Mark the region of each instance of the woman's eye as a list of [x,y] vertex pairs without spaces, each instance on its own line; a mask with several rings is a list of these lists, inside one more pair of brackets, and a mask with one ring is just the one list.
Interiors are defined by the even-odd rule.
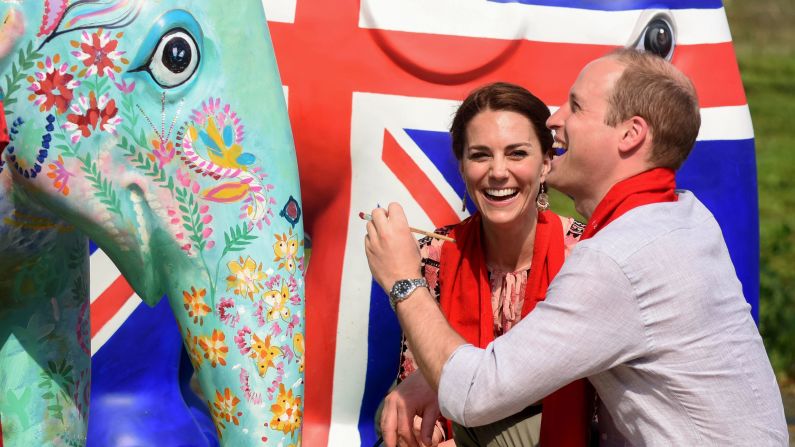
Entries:
[[182,84],[188,80],[196,70],[200,56],[194,39],[187,31],[180,29],[175,29],[163,35],[153,53],[147,68],[154,80],[161,86],[165,88],[172,88]]

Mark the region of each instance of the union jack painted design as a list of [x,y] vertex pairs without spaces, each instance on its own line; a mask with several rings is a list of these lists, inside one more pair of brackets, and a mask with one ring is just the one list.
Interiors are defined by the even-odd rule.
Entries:
[[[675,45],[672,61],[690,76],[697,88],[702,108],[702,128],[692,155],[678,174],[678,186],[694,191],[719,220],[755,317],[758,311],[758,223],[753,130],[724,11],[720,0],[618,0],[494,0],[360,0],[263,0],[288,101],[300,167],[306,232],[313,240],[307,280],[307,365],[304,446],[370,446],[376,441],[372,415],[396,374],[399,327],[379,287],[372,282],[363,252],[364,228],[356,214],[395,200],[403,204],[414,227],[432,228],[457,221],[466,214],[458,211],[463,185],[450,150],[447,129],[458,101],[476,86],[498,79],[525,85],[553,109],[565,101],[568,90],[582,66],[617,46],[635,46],[650,20],[663,15],[673,26]],[[100,251],[92,254],[92,354],[101,349],[140,302]]]

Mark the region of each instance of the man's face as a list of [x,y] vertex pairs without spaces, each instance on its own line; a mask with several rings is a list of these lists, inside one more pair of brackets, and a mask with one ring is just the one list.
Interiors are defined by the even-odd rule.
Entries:
[[591,199],[597,200],[607,191],[602,191],[609,180],[609,172],[616,161],[619,130],[604,123],[608,106],[607,98],[615,82],[623,71],[623,66],[611,58],[603,58],[592,62],[584,68],[570,90],[568,101],[559,108],[547,121],[547,126],[555,132],[555,141],[565,149],[564,154],[554,157],[551,169],[547,179],[548,184],[573,198],[575,202]]

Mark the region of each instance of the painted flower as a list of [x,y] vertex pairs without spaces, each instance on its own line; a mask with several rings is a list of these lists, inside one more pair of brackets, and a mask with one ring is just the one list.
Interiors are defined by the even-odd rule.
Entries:
[[42,61],[37,62],[37,66],[40,70],[27,78],[30,83],[28,90],[32,92],[29,98],[43,112],[55,107],[58,113],[62,113],[66,112],[73,97],[73,92],[80,84],[68,70],[68,66],[65,62],[59,66],[60,56],[56,54],[52,58],[48,56],[43,63]]
[[202,288],[197,291],[192,285],[190,293],[187,291],[183,291],[184,308],[189,312],[189,317],[192,317],[194,323],[203,324],[203,317],[211,312],[211,308],[205,303],[204,298],[206,294],[206,289]]
[[235,308],[235,303],[233,299],[228,299],[222,298],[216,306],[216,312],[218,313],[220,321],[233,328],[234,328],[240,319],[240,315]]
[[[111,39],[111,32],[99,28],[95,33],[82,32],[80,41],[71,41],[71,45],[77,49],[70,53],[79,60],[83,62],[84,68],[77,74],[81,77],[88,77],[96,74],[101,77],[107,75],[110,79],[115,79],[114,73],[120,73],[122,69],[119,64],[126,64],[129,62],[123,56],[125,52],[117,50],[118,40]],[[119,33],[116,37],[121,37],[123,33]]]
[[234,338],[234,340],[239,350],[242,355],[246,355],[250,352],[251,348],[248,340],[252,334],[251,329],[246,326],[239,330],[237,334]]
[[252,390],[249,382],[250,378],[249,374],[245,368],[241,368],[239,378],[241,384],[240,388],[244,393],[244,395],[247,401],[253,404],[258,405],[262,403],[262,398],[261,394],[253,391]]
[[262,281],[267,280],[267,274],[262,271],[262,264],[257,264],[251,257],[247,257],[244,261],[242,257],[239,257],[239,261],[231,261],[227,264],[230,274],[227,278],[227,290],[233,290],[234,295],[246,296],[253,300],[254,294],[259,292],[263,286]]
[[151,141],[153,149],[152,153],[154,158],[158,162],[158,167],[162,169],[164,165],[170,162],[174,158],[175,154],[175,150],[174,145],[172,141],[165,142],[160,139],[155,139]]
[[134,81],[129,84],[127,84],[126,80],[122,79],[121,83],[117,82],[114,82],[115,86],[123,93],[130,93],[135,89],[135,85],[136,85]]
[[242,416],[242,412],[236,411],[236,407],[240,403],[240,399],[231,392],[230,388],[225,388],[223,394],[218,390],[216,390],[215,402],[212,404],[211,408],[217,427],[219,438],[221,437],[221,430],[226,428],[224,422],[239,425],[239,417]]
[[87,98],[81,94],[77,101],[75,101],[69,109],[75,113],[70,113],[67,117],[67,122],[62,127],[73,134],[70,135],[70,142],[75,143],[82,138],[89,137],[93,130],[99,129],[114,134],[116,133],[116,127],[122,120],[117,114],[118,110],[114,99],[109,99],[109,94],[104,94],[98,100],[92,90]]
[[199,351],[198,336],[192,335],[190,329],[187,329],[187,333],[185,337],[185,343],[186,349],[194,369],[198,370],[204,359]]
[[68,184],[71,177],[75,175],[66,169],[64,165],[64,161],[61,155],[59,155],[58,160],[48,165],[50,172],[46,173],[49,178],[53,179],[53,186],[65,196],[69,196],[70,190]]
[[210,362],[212,367],[216,367],[218,363],[219,365],[226,366],[226,356],[228,352],[228,346],[224,343],[225,337],[224,332],[214,329],[212,335],[209,337],[204,336],[200,337],[198,343],[204,352],[204,357]]
[[279,393],[276,401],[271,407],[273,417],[270,423],[270,428],[294,435],[296,430],[300,427],[302,418],[301,401],[301,396],[293,396],[292,389],[286,390],[284,384],[279,384]]

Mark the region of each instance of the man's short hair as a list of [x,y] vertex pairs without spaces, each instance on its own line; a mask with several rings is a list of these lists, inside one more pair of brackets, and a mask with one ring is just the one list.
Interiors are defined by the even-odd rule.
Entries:
[[606,55],[625,66],[625,70],[615,84],[608,98],[608,109],[606,115],[606,125],[614,126],[634,116],[639,116],[647,121],[652,137],[652,146],[649,160],[654,166],[678,169],[688,156],[695,142],[700,126],[700,114],[696,91],[690,79],[670,63],[659,57],[650,53],[644,53],[634,49],[620,48]]

